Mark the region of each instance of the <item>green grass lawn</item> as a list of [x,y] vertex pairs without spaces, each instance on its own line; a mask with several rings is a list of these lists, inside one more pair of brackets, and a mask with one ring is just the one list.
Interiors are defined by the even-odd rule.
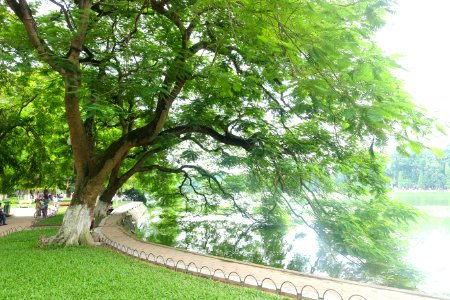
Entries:
[[58,226],[62,225],[64,215],[67,209],[67,207],[60,207],[57,214],[44,219],[39,219],[35,224],[35,226]]
[[17,232],[0,239],[0,257],[1,261],[0,274],[0,299],[7,299],[154,299],[282,299],[279,297],[251,289],[241,288],[193,276],[152,265],[127,257],[104,247],[74,247],[42,249],[37,246],[38,236],[56,234],[56,228]]

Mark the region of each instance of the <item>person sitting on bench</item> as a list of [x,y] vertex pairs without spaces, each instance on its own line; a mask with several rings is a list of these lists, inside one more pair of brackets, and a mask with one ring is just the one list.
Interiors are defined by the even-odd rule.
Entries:
[[6,222],[6,215],[2,206],[2,203],[0,203],[0,225],[7,225]]

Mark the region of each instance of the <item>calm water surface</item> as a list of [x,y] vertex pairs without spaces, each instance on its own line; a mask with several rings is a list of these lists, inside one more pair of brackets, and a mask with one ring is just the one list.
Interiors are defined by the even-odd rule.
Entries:
[[420,270],[424,273],[424,279],[418,288],[426,292],[450,296],[450,210],[450,192],[397,192],[392,196],[397,199],[414,206],[424,213],[417,224],[413,224],[410,233],[410,242],[409,261]]
[[[327,246],[320,243],[314,231],[304,225],[263,227],[253,224],[248,220],[238,216],[229,217],[217,216],[191,217],[161,220],[157,218],[151,219],[147,228],[144,232],[144,238],[150,241],[196,252],[231,258],[266,265],[322,275],[359,280],[363,278],[359,273],[358,269],[341,257],[331,255],[327,250]],[[421,271],[425,277],[418,287],[423,292],[450,296],[450,287],[449,283],[450,273],[450,193],[442,192],[396,192],[392,197],[416,207],[424,213],[418,222],[412,225],[409,237],[411,246],[408,255],[409,262]]]

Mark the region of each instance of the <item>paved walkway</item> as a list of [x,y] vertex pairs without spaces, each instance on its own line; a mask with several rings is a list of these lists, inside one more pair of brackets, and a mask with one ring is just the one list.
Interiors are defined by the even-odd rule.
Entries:
[[[179,269],[185,269],[194,273],[197,271],[203,275],[213,275],[217,279],[229,278],[233,282],[243,281],[249,285],[280,291],[313,299],[344,299],[357,300],[363,299],[372,300],[410,300],[447,299],[403,290],[395,289],[379,286],[315,276],[309,274],[261,266],[218,257],[210,256],[141,241],[126,232],[121,224],[122,217],[125,212],[139,215],[146,208],[138,203],[130,203],[115,210],[112,215],[104,219],[98,230],[103,242],[131,255]],[[343,297],[340,298],[336,291]],[[362,297],[354,295],[362,295]]]
[[7,225],[4,225],[0,226],[0,235],[2,235],[2,233],[6,232],[14,228],[24,228],[29,227],[33,224],[34,220],[34,215],[35,209],[33,208],[12,208],[11,211],[11,216],[7,217],[6,216],[6,221]]

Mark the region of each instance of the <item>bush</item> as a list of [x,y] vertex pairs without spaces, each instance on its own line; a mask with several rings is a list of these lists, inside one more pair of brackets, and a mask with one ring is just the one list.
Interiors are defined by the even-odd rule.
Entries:
[[144,204],[144,206],[147,202],[147,200],[144,194],[140,191],[136,189],[132,188],[133,189],[129,189],[124,192],[123,191],[123,196],[124,200],[128,201],[132,201],[143,202]]

